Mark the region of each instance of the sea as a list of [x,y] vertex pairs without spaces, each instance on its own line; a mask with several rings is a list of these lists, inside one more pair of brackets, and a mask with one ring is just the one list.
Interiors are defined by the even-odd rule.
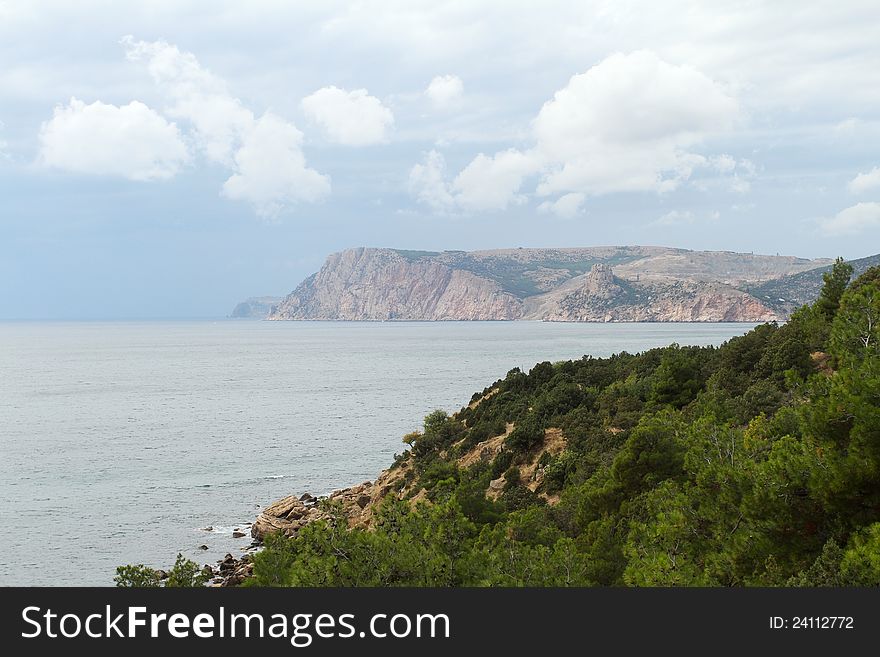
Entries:
[[639,351],[676,342],[683,345],[717,345],[752,328],[753,324],[582,324],[531,322],[278,322],[235,320],[120,322],[0,322],[0,561],[0,585],[112,585],[117,565],[135,563],[168,568],[179,552],[205,565],[231,553],[237,556],[250,545],[249,526],[262,506],[289,494],[320,494],[375,478],[404,448],[401,436],[420,427],[423,417],[436,408],[453,412],[516,366],[527,372],[535,363]]

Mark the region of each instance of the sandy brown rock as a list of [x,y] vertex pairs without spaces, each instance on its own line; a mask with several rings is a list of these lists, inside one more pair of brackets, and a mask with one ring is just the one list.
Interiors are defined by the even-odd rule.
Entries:
[[521,314],[521,300],[502,290],[498,284],[467,271],[457,269],[431,259],[411,260],[392,250],[358,248],[331,255],[319,272],[305,281],[276,307],[269,319],[364,320],[472,320],[517,319]]
[[761,322],[785,318],[745,290],[757,283],[823,266],[828,261],[723,252],[698,252],[669,248],[629,246],[564,249],[515,249],[494,251],[430,253],[359,247],[330,255],[320,270],[304,281],[271,311],[269,320],[507,320],[526,319],[551,321],[622,322],[666,321],[685,322]]

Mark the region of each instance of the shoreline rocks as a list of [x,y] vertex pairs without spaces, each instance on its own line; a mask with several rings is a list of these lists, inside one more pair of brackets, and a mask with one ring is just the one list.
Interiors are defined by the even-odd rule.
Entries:
[[202,572],[210,578],[209,586],[223,587],[240,585],[253,574],[253,560],[252,551],[259,548],[266,536],[281,531],[286,537],[295,537],[304,526],[317,521],[333,521],[341,513],[350,527],[369,527],[372,522],[374,507],[389,494],[395,494],[399,499],[405,495],[405,473],[411,466],[406,464],[383,471],[375,482],[366,481],[352,487],[335,490],[326,496],[318,497],[307,492],[300,495],[289,495],[266,506],[251,525],[250,534],[254,540],[247,553],[238,558],[229,553],[217,562],[217,566],[204,565]]

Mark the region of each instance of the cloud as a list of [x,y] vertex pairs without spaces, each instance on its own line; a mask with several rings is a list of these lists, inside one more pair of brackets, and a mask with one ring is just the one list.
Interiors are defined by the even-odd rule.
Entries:
[[821,219],[819,223],[820,230],[827,235],[834,236],[858,234],[872,228],[880,227],[880,202],[863,202],[847,208],[839,212],[833,217]]
[[293,125],[270,113],[266,113],[254,123],[244,136],[241,147],[235,152],[235,168],[237,172],[226,181],[223,187],[223,194],[231,199],[248,201],[254,205],[258,213],[264,216],[275,216],[289,203],[300,201],[317,201],[330,192],[330,183],[328,178],[307,167],[301,148],[303,136]]
[[699,145],[711,137],[732,129],[739,117],[739,103],[718,84],[692,67],[671,65],[647,50],[611,55],[582,74],[574,76],[545,103],[532,123],[533,146],[525,150],[508,149],[491,156],[480,154],[459,174],[452,185],[456,203],[469,209],[483,210],[502,209],[525,198],[520,188],[528,175],[541,174],[535,193],[539,196],[577,194],[585,197],[622,192],[667,192],[676,188],[698,168],[731,178],[731,189],[746,192],[755,167],[746,160],[738,162],[728,155],[706,156],[695,151]]
[[428,205],[436,212],[448,212],[454,208],[455,200],[446,181],[446,167],[445,160],[441,154],[434,149],[426,154],[422,162],[413,166],[409,174],[409,190],[418,202]]
[[188,121],[193,127],[197,143],[210,161],[228,165],[232,163],[235,148],[242,134],[250,128],[254,121],[254,114],[230,94],[225,82],[202,67],[192,53],[180,51],[176,46],[162,41],[149,42],[135,41],[133,37],[127,36],[120,41],[126,50],[126,59],[136,63],[145,63],[152,78],[162,91],[170,104],[164,112],[172,117]]
[[848,188],[851,193],[858,194],[880,187],[880,167],[875,167],[867,173],[860,173],[852,180],[848,184]]
[[653,226],[659,226],[670,227],[686,225],[693,225],[699,223],[705,223],[717,221],[720,217],[720,212],[714,211],[706,215],[698,215],[689,210],[682,211],[676,210],[668,212],[649,224]]
[[693,180],[694,187],[705,192],[723,189],[739,194],[747,194],[751,189],[751,183],[757,175],[757,168],[751,160],[743,158],[738,160],[727,154],[708,156],[705,169],[706,175]]
[[668,64],[649,51],[639,51],[629,54],[614,54],[582,74],[576,75],[543,106],[534,122],[537,150],[550,165],[538,189],[539,194],[574,191],[595,195],[631,191],[669,191],[688,178],[695,167],[707,165],[707,159],[692,150],[708,136],[728,130],[734,125],[739,112],[737,102],[718,84],[693,68]]
[[394,115],[378,98],[369,95],[366,89],[357,89],[350,92],[332,85],[318,90],[302,100],[302,108],[309,118],[322,127],[329,139],[336,143],[351,146],[363,146],[387,141],[387,132],[394,124]]
[[582,213],[582,207],[587,196],[582,193],[570,193],[562,196],[554,202],[548,201],[541,203],[538,207],[538,212],[552,213],[561,218],[568,219],[572,218]]
[[441,109],[444,109],[456,106],[461,102],[464,91],[463,82],[458,76],[452,75],[434,76],[424,93],[434,106]]
[[530,156],[511,148],[490,157],[481,153],[450,182],[447,179],[445,159],[435,149],[426,154],[423,162],[412,167],[409,176],[409,192],[420,202],[426,204],[438,212],[464,211],[468,212],[502,210],[512,204],[524,202],[525,198],[516,193],[526,176],[534,172],[534,163]]
[[525,178],[537,170],[536,162],[531,154],[521,152],[514,149],[509,149],[498,153],[490,157],[481,153],[466,167],[458,175],[453,182],[452,187],[455,193],[456,203],[466,210],[502,210],[512,203],[523,203],[526,198],[517,194]]
[[43,123],[39,135],[40,149],[38,161],[45,166],[85,174],[120,176],[131,180],[146,181],[171,178],[190,161],[190,154],[176,125],[142,103],[135,100],[121,107],[97,101],[89,104],[72,97],[69,104],[56,107],[52,118]]
[[293,123],[269,112],[258,118],[237,98],[231,94],[225,81],[201,66],[194,55],[164,41],[146,42],[127,36],[122,39],[128,61],[144,64],[169,103],[166,113],[191,125],[195,143],[208,161],[220,164],[232,170],[232,174],[223,186],[222,192],[227,198],[251,202],[261,216],[275,216],[291,204],[299,201],[314,202],[330,193],[330,178],[308,167],[302,149],[303,136]]

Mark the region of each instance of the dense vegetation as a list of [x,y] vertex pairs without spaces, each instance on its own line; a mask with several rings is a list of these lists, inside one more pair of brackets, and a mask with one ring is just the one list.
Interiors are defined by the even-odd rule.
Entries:
[[[334,522],[310,523],[294,538],[272,537],[255,557],[251,585],[334,586],[766,585],[771,586],[880,585],[880,268],[872,268],[850,284],[851,268],[840,260],[827,275],[817,303],[801,308],[786,325],[765,324],[717,348],[672,346],[635,355],[623,353],[608,358],[537,364],[528,374],[517,369],[474,397],[470,405],[451,417],[439,410],[426,417],[424,430],[405,437],[410,447],[394,463],[403,495],[388,494],[369,529],[350,529],[341,513]],[[488,457],[463,467],[459,458],[481,451]],[[564,437],[561,449],[548,450],[551,435]],[[496,453],[482,446],[502,445]]]

